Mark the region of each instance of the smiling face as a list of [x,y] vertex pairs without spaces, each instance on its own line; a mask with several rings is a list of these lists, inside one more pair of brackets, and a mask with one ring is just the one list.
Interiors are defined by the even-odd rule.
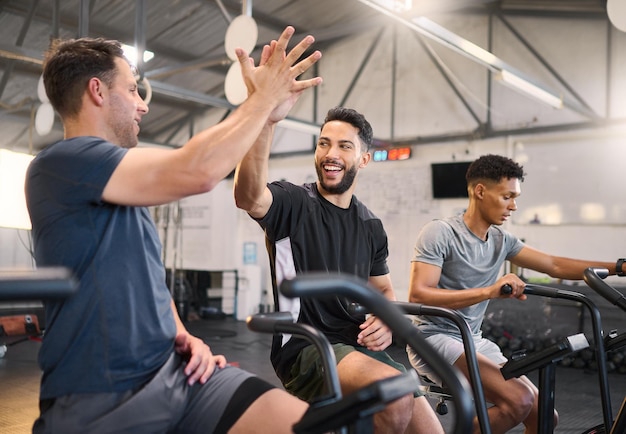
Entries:
[[359,168],[364,167],[369,160],[369,153],[362,151],[361,143],[358,129],[349,123],[341,121],[329,121],[323,127],[318,140],[315,153],[315,167],[317,172],[319,185],[325,192],[335,195],[342,195],[347,192],[351,195]]
[[138,86],[135,77],[129,64],[123,58],[116,58],[116,74],[111,86],[108,90],[108,98],[109,112],[107,125],[114,139],[112,141],[122,147],[129,148],[136,146],[138,142],[139,124],[143,116],[148,112],[148,108],[138,92]]
[[488,181],[479,183],[474,187],[476,196],[480,200],[478,201],[481,216],[488,224],[501,225],[508,219],[513,211],[517,210],[516,198],[520,196],[521,192],[520,181],[518,178],[503,178],[498,182]]

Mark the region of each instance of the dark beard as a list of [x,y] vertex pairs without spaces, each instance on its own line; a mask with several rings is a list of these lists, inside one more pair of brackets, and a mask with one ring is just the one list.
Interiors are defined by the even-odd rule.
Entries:
[[316,166],[317,173],[319,182],[323,189],[329,193],[334,194],[342,194],[349,190],[353,184],[357,174],[357,170],[356,166],[352,166],[351,168],[346,170],[342,179],[338,184],[334,185],[327,185],[323,180],[323,170],[320,166]]

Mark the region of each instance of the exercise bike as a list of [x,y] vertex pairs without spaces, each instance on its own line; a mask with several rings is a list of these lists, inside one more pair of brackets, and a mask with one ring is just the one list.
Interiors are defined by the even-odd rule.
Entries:
[[[487,410],[487,405],[482,387],[474,343],[470,329],[463,317],[454,310],[444,308],[404,302],[393,302],[392,305],[399,307],[404,314],[413,315],[426,315],[441,316],[452,320],[460,331],[468,361],[469,378],[472,386],[473,401],[480,429],[483,434],[489,434],[491,430]],[[523,375],[533,370],[539,370],[540,374],[544,373],[546,378],[553,378],[552,369],[559,360],[568,355],[588,347],[588,343],[583,334],[570,336],[542,350],[532,354],[519,356],[514,360],[509,361],[503,368],[503,375],[506,379]],[[446,387],[441,387],[422,383],[421,388],[425,391],[426,395],[440,398],[439,406],[450,399],[456,403],[455,392],[447,386],[446,380],[442,378]],[[357,303],[351,303],[348,307],[349,312],[363,314],[372,313],[377,316],[375,311],[368,309],[368,305]],[[544,401],[544,412],[554,412],[554,401]],[[503,287],[503,292],[510,291],[510,287]],[[396,336],[402,339],[394,330]],[[543,430],[544,434],[550,430]]]
[[[473,389],[474,399],[479,426],[483,434],[491,433],[487,409],[487,405],[482,386],[474,342],[472,334],[464,318],[455,310],[412,303],[396,302],[406,314],[417,315],[442,316],[449,319],[455,323],[461,335],[468,366],[468,375]],[[557,362],[564,357],[588,347],[588,343],[584,335],[578,334],[566,338],[540,351],[530,354],[521,354],[507,362],[501,370],[505,379],[518,377],[534,370],[539,370],[540,377],[553,378],[553,368]],[[438,406],[453,398],[448,389],[427,383],[425,389],[426,394],[440,399]],[[544,409],[545,413],[554,411],[554,401],[544,401]],[[510,293],[511,287],[506,285],[500,290],[504,293]]]
[[[609,432],[604,428],[613,426],[613,420],[608,378],[607,361],[606,353],[608,344],[603,335],[600,314],[598,308],[588,297],[578,292],[533,284],[526,284],[524,294],[569,300],[580,303],[590,312],[594,345],[593,351],[597,365],[603,423],[584,432],[584,434],[601,433]],[[547,372],[540,371],[539,387],[539,433],[553,433],[554,387],[555,366],[549,364]],[[593,278],[593,273],[585,270],[585,281]],[[611,348],[615,348],[618,343],[623,343],[623,338],[611,343]],[[501,293],[510,293],[510,288],[505,285]],[[624,434],[624,428],[620,431],[615,431],[615,434]],[[506,379],[506,364],[502,369]],[[608,275],[608,270],[604,269],[604,276]],[[602,283],[602,279],[596,278]]]
[[[302,324],[294,323],[290,313],[278,312],[271,314],[258,314],[248,318],[248,325],[252,330],[275,333],[297,333],[313,342],[318,348],[325,347],[321,352],[330,393],[328,397],[312,404],[301,420],[293,428],[296,433],[321,433],[331,431],[364,433],[373,431],[371,420],[373,413],[381,410],[388,402],[413,392],[420,385],[416,373],[412,370],[392,378],[379,381],[342,398],[336,373],[334,354],[330,345],[323,335],[312,328]],[[290,280],[283,281],[279,289],[283,295],[291,298],[308,297],[343,296],[364,306],[383,321],[394,333],[393,334],[416,350],[434,369],[451,390],[455,400],[455,416],[454,433],[463,434],[471,431],[474,412],[469,385],[461,373],[446,363],[430,346],[421,334],[404,315],[403,311],[364,281],[351,275],[319,273],[307,273]],[[258,327],[260,317],[263,321],[262,327]],[[278,319],[272,322],[274,315]]]
[[[444,317],[454,322],[461,334],[468,365],[469,379],[472,389],[476,414],[482,434],[490,434],[491,432],[485,397],[477,361],[474,343],[469,326],[463,317],[456,311],[451,309],[406,302],[394,302],[406,315],[426,315]],[[447,401],[454,400],[454,396],[448,388],[436,384],[427,378],[422,377],[421,391],[426,395],[437,399],[436,412],[442,416],[448,413]],[[357,303],[351,303],[348,307],[348,311],[353,314],[365,314],[369,313],[363,306]]]
[[[626,312],[626,296],[606,283],[603,279],[607,277],[609,273],[608,269],[596,267],[590,267],[585,270],[583,274],[584,280],[588,286],[611,303]],[[604,425],[599,425],[588,430],[584,434],[608,433],[611,434],[622,434],[626,433],[626,397],[624,397],[616,418],[610,423],[606,419]],[[604,340],[606,350],[608,351],[623,347],[626,343],[626,333],[619,334],[615,333],[610,333]],[[603,401],[603,405],[612,417],[610,401]],[[606,373],[606,364],[602,367],[598,367]]]

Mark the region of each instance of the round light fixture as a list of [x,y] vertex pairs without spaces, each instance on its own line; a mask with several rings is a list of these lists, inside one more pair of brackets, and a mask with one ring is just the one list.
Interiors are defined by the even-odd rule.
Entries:
[[235,61],[230,66],[225,79],[225,95],[228,101],[229,102],[234,105],[238,105],[242,103],[247,99],[248,93],[247,88],[243,79],[240,62]]
[[54,118],[55,114],[52,105],[48,102],[43,102],[37,109],[35,115],[35,129],[40,136],[44,136],[50,133],[54,123]]
[[37,91],[38,98],[40,102],[45,103],[49,102],[49,99],[46,92],[43,80],[43,75],[41,75],[38,82]]
[[626,33],[626,1],[622,0],[608,0],[606,8],[607,8],[607,14],[609,19],[613,25],[615,27],[621,31]]
[[249,54],[254,48],[257,42],[258,36],[258,30],[256,22],[251,16],[245,15],[238,15],[229,25],[225,37],[225,49],[226,53],[231,60],[237,60],[235,52],[235,48],[242,48]]

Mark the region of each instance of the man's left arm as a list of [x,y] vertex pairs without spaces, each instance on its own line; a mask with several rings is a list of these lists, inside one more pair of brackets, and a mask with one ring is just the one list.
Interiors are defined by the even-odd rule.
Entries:
[[547,274],[551,277],[572,280],[581,280],[585,269],[591,267],[598,267],[607,268],[610,274],[615,274],[617,265],[613,262],[604,262],[584,260],[555,256],[550,255],[526,245],[522,249],[518,254],[510,259],[510,262],[524,268],[530,269]]

